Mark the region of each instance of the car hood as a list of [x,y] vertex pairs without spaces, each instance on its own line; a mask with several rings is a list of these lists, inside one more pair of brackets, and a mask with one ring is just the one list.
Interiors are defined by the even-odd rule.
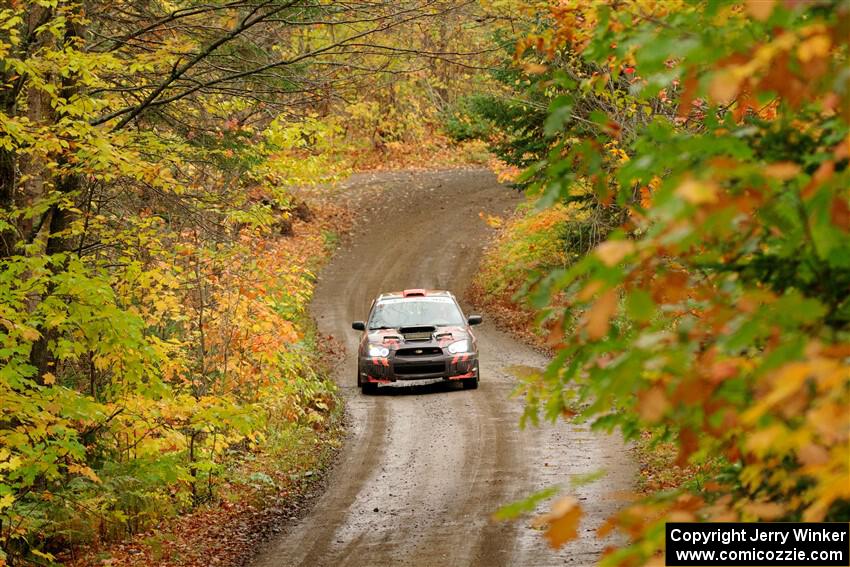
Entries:
[[400,348],[416,346],[436,346],[443,347],[460,340],[472,338],[466,327],[456,326],[443,326],[437,327],[425,326],[408,327],[373,330],[367,332],[368,344],[382,344],[393,350]]

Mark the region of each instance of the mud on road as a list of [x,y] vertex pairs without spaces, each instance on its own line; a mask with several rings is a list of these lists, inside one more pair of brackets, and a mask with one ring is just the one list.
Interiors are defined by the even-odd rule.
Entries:
[[[491,173],[481,170],[452,170],[437,172],[394,172],[354,176],[341,192],[359,212],[352,238],[322,272],[312,308],[321,332],[342,341],[347,353],[335,373],[349,411],[349,437],[329,478],[327,491],[318,498],[312,511],[266,546],[254,563],[255,567],[336,566],[489,566],[593,565],[607,542],[595,538],[595,529],[619,504],[612,494],[630,490],[635,469],[620,439],[590,432],[586,427],[563,423],[519,430],[522,401],[509,398],[516,382],[509,368],[518,366],[545,367],[546,358],[487,323],[477,328],[481,363],[481,388],[467,392],[452,384],[382,388],[376,396],[362,396],[356,386],[356,348],[358,336],[349,323],[366,317],[370,301],[378,292],[411,288],[446,288],[461,298],[478,265],[482,249],[492,234],[478,214],[504,215],[512,211],[522,197],[500,186]],[[571,477],[601,470],[608,472],[603,480],[576,489],[585,513],[580,529],[580,539],[555,552],[548,548],[541,532],[531,528],[527,519],[502,523],[491,522],[491,515],[498,507],[556,483],[566,487]]]

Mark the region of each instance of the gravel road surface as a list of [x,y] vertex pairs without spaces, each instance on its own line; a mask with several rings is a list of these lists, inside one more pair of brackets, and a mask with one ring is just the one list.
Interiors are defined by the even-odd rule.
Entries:
[[[262,550],[253,564],[257,567],[406,566],[410,567],[592,565],[609,541],[598,541],[593,532],[620,503],[615,495],[630,490],[636,469],[619,438],[590,432],[587,427],[560,423],[519,430],[522,401],[510,398],[515,382],[512,367],[545,367],[545,356],[516,341],[487,321],[478,328],[482,379],[478,390],[464,391],[454,384],[381,388],[375,396],[362,396],[356,386],[355,358],[358,333],[350,329],[351,320],[365,319],[370,301],[378,292],[420,287],[450,289],[461,299],[492,231],[479,217],[479,212],[503,216],[513,210],[522,197],[498,184],[491,172],[470,169],[429,172],[389,172],[353,176],[339,193],[360,212],[351,239],[322,272],[312,308],[322,333],[332,335],[347,348],[335,374],[347,403],[349,434],[336,466],[330,474],[326,492],[317,499],[311,513],[286,528]],[[548,548],[541,532],[530,527],[528,518],[502,523],[491,522],[491,514],[501,506],[550,485],[569,486],[570,478],[602,469],[608,473],[601,481],[575,489],[585,511],[578,540],[555,552]]]

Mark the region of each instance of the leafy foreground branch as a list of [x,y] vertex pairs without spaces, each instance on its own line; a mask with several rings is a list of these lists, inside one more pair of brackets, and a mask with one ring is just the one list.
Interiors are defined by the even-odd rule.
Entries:
[[[632,543],[604,556],[605,565],[660,565],[666,520],[850,520],[850,155],[850,76],[847,72],[850,7],[847,3],[661,3],[637,2],[563,2],[543,12],[534,4],[521,11],[524,28],[514,36],[515,58],[504,74],[513,86],[513,96],[477,100],[473,113],[497,128],[494,148],[509,164],[529,167],[517,181],[534,193],[550,218],[566,206],[578,206],[586,217],[560,220],[563,230],[554,235],[566,250],[550,258],[520,291],[524,304],[537,311],[557,354],[545,373],[524,379],[528,418],[574,416],[604,430],[618,429],[630,440],[647,431],[657,443],[674,442],[677,464],[699,466],[704,480],[653,493],[628,504],[600,530],[600,536],[619,529]],[[557,546],[575,536],[576,502],[567,498],[544,518],[550,541]],[[490,278],[491,293],[499,292],[499,278]],[[499,250],[523,252],[521,246],[502,245]],[[595,219],[600,230],[588,232],[588,219]]]

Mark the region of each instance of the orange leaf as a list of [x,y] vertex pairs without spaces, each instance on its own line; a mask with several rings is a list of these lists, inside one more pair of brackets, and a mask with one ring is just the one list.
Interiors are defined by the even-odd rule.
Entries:
[[682,93],[678,110],[678,116],[684,118],[688,116],[691,111],[693,103],[697,93],[698,85],[698,81],[696,76],[693,72],[689,72],[685,79],[683,86]]
[[846,199],[839,197],[834,197],[831,204],[830,214],[832,223],[841,229],[845,232],[850,231],[850,208]]
[[680,466],[684,466],[688,463],[688,458],[698,449],[698,438],[695,432],[689,428],[682,428],[679,433],[679,452],[676,461],[676,465]]
[[728,69],[721,69],[714,74],[709,89],[709,94],[714,101],[721,104],[725,104],[731,101],[737,96],[740,87],[741,79],[737,77]]
[[748,502],[743,507],[744,511],[760,520],[765,520],[769,521],[779,519],[786,511],[785,509],[781,504],[773,502]]
[[591,340],[597,340],[605,336],[608,332],[610,325],[610,320],[616,310],[618,297],[616,290],[612,289],[604,293],[594,304],[591,308],[588,314],[586,327]]
[[817,444],[809,443],[800,448],[797,453],[799,459],[803,464],[813,466],[825,464],[829,462],[829,453],[825,448]]
[[628,240],[609,240],[598,245],[595,251],[596,254],[606,266],[613,267],[634,250],[634,243]]
[[792,162],[778,162],[767,165],[764,169],[764,172],[766,176],[783,181],[790,179],[796,176],[801,170],[800,166]]
[[639,412],[642,418],[647,421],[653,423],[658,422],[663,416],[670,406],[663,388],[659,386],[655,386],[649,390],[642,392],[639,396]]
[[767,19],[773,11],[776,1],[777,0],[747,0],[746,5],[746,10],[748,14],[756,20],[763,21]]
[[564,333],[564,322],[562,317],[552,324],[552,326],[546,340],[546,344],[549,346],[556,347],[563,343]]
[[535,527],[547,525],[545,536],[552,548],[559,548],[565,543],[578,537],[578,528],[582,512],[578,501],[575,497],[567,496],[555,502],[550,512],[535,519],[533,523]]
[[534,75],[542,74],[548,71],[548,66],[536,63],[528,63],[523,66],[523,69],[527,74]]

